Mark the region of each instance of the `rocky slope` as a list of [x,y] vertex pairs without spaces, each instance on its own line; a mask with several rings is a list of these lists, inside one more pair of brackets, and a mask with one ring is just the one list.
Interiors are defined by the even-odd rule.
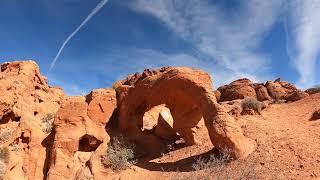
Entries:
[[[85,96],[70,97],[65,95],[62,89],[49,86],[47,80],[42,76],[36,63],[32,61],[1,63],[0,85],[0,179],[119,179],[202,179],[206,177],[210,179],[228,178],[235,179],[275,179],[299,179],[320,178],[320,156],[318,152],[320,138],[320,126],[317,113],[320,108],[320,95],[317,88],[303,92],[291,84],[278,79],[264,83],[254,83],[247,79],[240,79],[213,91],[210,76],[201,70],[183,67],[168,67],[155,70],[146,70],[142,73],[137,73],[115,83],[113,88],[95,89]],[[131,152],[121,144],[115,143],[124,138],[123,144],[129,143],[134,145],[135,165],[128,168],[123,168],[130,159],[116,156],[120,152],[124,152],[129,156]],[[243,102],[249,98],[260,106],[259,113],[244,113]],[[228,160],[224,162],[216,160],[222,154],[228,154]],[[215,155],[215,161],[207,157]]]

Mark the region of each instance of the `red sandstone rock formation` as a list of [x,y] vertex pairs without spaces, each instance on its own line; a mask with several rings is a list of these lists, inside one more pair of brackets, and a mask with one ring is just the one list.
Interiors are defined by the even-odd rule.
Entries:
[[[103,108],[107,108],[109,112],[102,115],[99,111],[96,111],[98,116],[94,121],[88,117],[88,105],[84,97],[69,97],[64,100],[60,109],[57,113],[54,124],[55,133],[51,156],[51,165],[47,179],[80,179],[85,176],[91,176],[90,170],[86,162],[90,160],[91,156],[98,147],[103,143],[108,143],[110,139],[105,129],[105,125],[115,108],[115,104],[112,103],[114,95],[110,89],[105,91],[112,93],[106,93],[104,97],[100,97],[101,99],[110,100],[109,106]],[[91,103],[95,98],[93,95]],[[93,91],[92,94],[97,91]]]
[[285,100],[290,99],[290,101],[295,101],[300,99],[306,97],[306,94],[300,91],[293,85],[287,82],[282,81],[278,78],[277,80],[273,81],[268,81],[264,84],[253,83],[247,79],[240,79],[233,82],[228,85],[225,85],[218,88],[218,90],[221,94],[219,102],[236,100],[237,99],[243,99],[247,97],[255,98],[259,101],[268,101],[273,99],[276,100]]
[[296,91],[292,93],[286,97],[286,100],[292,102],[297,101],[306,97],[310,95],[309,94],[303,91],[299,90]]
[[235,81],[234,81],[228,85],[224,85],[224,86],[218,88],[218,92],[219,90],[221,94],[220,100],[218,101],[231,101],[237,99],[243,99],[246,97],[256,97],[256,93],[251,81],[248,79],[240,79]]
[[119,126],[126,135],[137,142],[146,149],[151,148],[151,151],[159,147],[156,137],[149,134],[146,134],[141,131],[143,117],[144,113],[153,107],[164,103],[170,110],[174,120],[173,128],[185,139],[188,145],[196,142],[191,129],[197,125],[203,116],[212,142],[214,146],[221,150],[227,148],[231,151],[232,155],[237,158],[244,158],[254,150],[254,144],[242,134],[242,130],[232,117],[228,115],[220,105],[216,101],[212,88],[210,76],[205,72],[195,69],[178,67],[180,68],[164,68],[154,71],[146,70],[141,74],[135,74],[124,80],[115,83],[115,87],[118,94],[119,116]]
[[[8,147],[10,151],[10,159],[6,166],[4,179],[70,179],[75,179],[83,177],[88,177],[103,178],[98,174],[102,174],[107,170],[101,168],[97,169],[101,163],[95,155],[105,151],[109,138],[106,132],[105,127],[116,107],[116,95],[114,89],[97,89],[93,91],[85,97],[65,97],[61,89],[48,86],[47,81],[40,73],[38,67],[34,61],[22,61],[20,62],[5,63],[1,65],[0,80],[0,148]],[[98,146],[100,150],[95,152]]]
[[47,138],[51,130],[54,115],[59,109],[63,93],[61,89],[55,88],[48,86],[46,79],[40,75],[39,69],[36,63],[32,61],[21,61],[1,64],[0,81],[0,118],[0,140],[0,147],[9,147],[11,156],[4,179],[44,179],[48,157],[48,146]]

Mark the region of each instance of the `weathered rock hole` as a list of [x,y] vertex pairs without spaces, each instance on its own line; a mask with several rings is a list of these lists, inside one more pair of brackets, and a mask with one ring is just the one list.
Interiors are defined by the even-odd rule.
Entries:
[[14,113],[14,111],[13,113],[12,111],[4,115],[0,121],[0,124],[5,124],[9,122],[20,122],[21,117],[16,117]]
[[25,133],[22,133],[20,137],[22,143],[27,144],[31,143],[30,142],[30,137],[26,136],[25,137]]
[[102,142],[102,141],[99,140],[93,136],[89,135],[85,135],[81,137],[79,143],[79,149],[77,150],[84,152],[90,152],[95,151]]

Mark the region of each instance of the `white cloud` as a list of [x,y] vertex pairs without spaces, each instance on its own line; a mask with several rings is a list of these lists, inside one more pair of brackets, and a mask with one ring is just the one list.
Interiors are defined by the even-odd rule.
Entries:
[[298,84],[301,87],[309,87],[315,84],[316,77],[315,72],[316,68],[317,58],[320,52],[320,1],[316,0],[293,0],[288,2],[287,6],[289,14],[286,22],[287,32],[287,39],[288,53],[292,61],[300,75],[300,78]]
[[150,14],[160,20],[178,35],[185,40],[193,44],[197,51],[213,61],[211,68],[217,70],[214,66],[218,64],[220,72],[213,72],[219,77],[227,74],[233,77],[233,79],[243,77],[250,77],[256,80],[264,80],[267,78],[266,73],[268,73],[268,65],[270,61],[266,55],[259,52],[258,48],[263,38],[277,20],[277,16],[281,9],[282,5],[282,0],[274,0],[264,1],[256,0],[240,1],[241,5],[235,9],[231,10],[227,12],[210,2],[205,0],[201,1],[197,0],[165,0],[161,1],[155,0],[136,0],[131,4],[131,8],[139,12]]

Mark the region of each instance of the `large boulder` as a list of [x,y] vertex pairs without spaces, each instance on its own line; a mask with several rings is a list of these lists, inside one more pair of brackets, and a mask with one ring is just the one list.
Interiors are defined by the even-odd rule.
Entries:
[[267,81],[265,85],[268,91],[268,93],[272,98],[276,100],[285,99],[285,98],[298,90],[295,86],[287,82],[281,81],[277,81],[271,82],[273,81]]
[[135,74],[114,84],[116,90],[118,95],[119,119],[119,127],[126,136],[135,141],[146,150],[152,146],[148,143],[150,139],[155,139],[149,135],[151,134],[145,133],[141,130],[143,123],[143,117],[145,113],[153,107],[164,103],[170,110],[174,121],[173,127],[190,145],[196,142],[192,129],[196,126],[203,117],[205,125],[208,129],[209,135],[213,145],[222,151],[227,148],[235,158],[243,158],[249,155],[254,150],[254,143],[244,136],[240,127],[231,116],[227,114],[221,106],[217,102],[212,89],[212,85],[210,77],[207,73],[200,70],[183,67],[167,67],[156,70],[146,70],[141,74]]
[[86,97],[86,101],[88,104],[88,115],[90,119],[98,123],[104,127],[111,117],[116,107],[116,93],[114,89],[108,88],[106,89],[96,89],[91,91]]
[[256,93],[251,81],[248,79],[240,79],[235,81],[234,81],[228,85],[225,85],[218,88],[218,90],[221,94],[219,101],[221,102],[224,101],[230,101],[238,99],[243,99],[247,97],[252,97],[256,98]]
[[30,179],[44,179],[46,172],[48,163],[48,150],[50,142],[46,142],[51,132],[53,119],[61,104],[61,100],[64,95],[63,91],[59,88],[51,87],[47,84],[46,78],[41,75],[38,65],[33,61],[15,61],[1,64],[0,81],[0,136],[4,138],[0,142],[0,147],[8,147],[12,154],[14,154],[7,165],[7,169],[5,179],[17,179],[21,178]]
[[291,102],[297,101],[306,97],[310,95],[309,94],[303,91],[299,90],[298,90],[294,92],[289,95],[284,99]]
[[267,88],[262,85],[257,85],[255,89],[256,89],[257,100],[260,101],[265,101],[273,99],[269,96]]

